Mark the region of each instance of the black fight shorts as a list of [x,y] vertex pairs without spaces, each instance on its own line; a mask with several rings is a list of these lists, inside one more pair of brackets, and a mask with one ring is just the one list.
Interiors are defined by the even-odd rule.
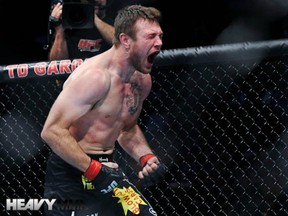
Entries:
[[[126,178],[121,181],[113,190],[104,190],[103,194],[96,193],[91,182],[87,182],[80,171],[64,161],[58,156],[52,152],[48,160],[46,171],[44,193],[44,198],[51,200],[56,199],[55,203],[53,205],[52,209],[45,206],[45,216],[131,216],[135,215],[140,216],[157,216],[151,205],[135,186]],[[89,155],[94,159],[103,162],[113,161],[112,155]]]

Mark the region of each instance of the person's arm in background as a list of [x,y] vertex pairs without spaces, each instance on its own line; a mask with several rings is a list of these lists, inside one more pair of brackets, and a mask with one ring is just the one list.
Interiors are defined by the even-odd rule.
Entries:
[[67,40],[66,42],[64,29],[61,25],[57,27],[55,27],[55,37],[52,44],[49,54],[49,60],[55,60],[68,59],[69,57],[67,45]]
[[103,38],[111,45],[112,45],[113,41],[114,34],[115,30],[113,26],[107,23],[100,19],[96,13],[94,15],[94,23],[96,27],[99,31]]
[[54,36],[50,50],[49,55],[49,59],[50,61],[55,60],[68,59],[69,57],[67,42],[65,36],[65,32],[60,20],[62,15],[63,6],[61,3],[57,3],[54,7],[51,13],[50,18],[50,23],[54,29],[55,31]]

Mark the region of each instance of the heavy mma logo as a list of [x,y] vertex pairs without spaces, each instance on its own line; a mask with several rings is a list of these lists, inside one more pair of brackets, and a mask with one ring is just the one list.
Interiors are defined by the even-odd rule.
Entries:
[[30,199],[27,201],[24,199],[6,199],[6,210],[9,211],[19,211],[26,210],[39,211],[42,206],[47,205],[48,210],[52,210],[53,209],[53,205],[56,201],[56,199],[50,199],[52,200],[46,199]]

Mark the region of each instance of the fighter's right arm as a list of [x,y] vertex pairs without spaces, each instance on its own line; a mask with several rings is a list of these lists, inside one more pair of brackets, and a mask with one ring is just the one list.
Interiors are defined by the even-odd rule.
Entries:
[[[90,110],[93,105],[105,95],[109,87],[106,80],[107,78],[103,73],[99,73],[93,69],[93,71],[83,70],[82,64],[68,77],[69,81],[65,86],[65,87],[59,95],[52,106],[45,123],[41,135],[42,139],[49,145],[52,150],[64,160],[84,173],[90,165],[91,159],[82,149],[78,144],[74,137],[70,135],[69,129],[73,122],[78,119]],[[70,76],[77,75],[77,78]]]

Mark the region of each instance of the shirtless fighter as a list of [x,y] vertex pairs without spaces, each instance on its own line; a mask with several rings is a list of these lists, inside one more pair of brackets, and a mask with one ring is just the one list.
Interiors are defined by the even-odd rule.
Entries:
[[[141,215],[157,215],[150,204],[134,185],[130,182],[121,169],[113,160],[113,152],[117,141],[122,148],[141,165],[142,169],[138,173],[139,178],[149,185],[157,183],[163,178],[167,167],[158,159],[149,146],[137,122],[142,108],[143,102],[150,92],[152,85],[150,73],[152,69],[153,61],[161,49],[163,32],[160,26],[161,13],[156,8],[137,5],[132,5],[124,8],[119,11],[114,23],[115,31],[113,46],[103,53],[87,59],[71,74],[63,85],[63,89],[52,106],[41,133],[42,139],[48,144],[52,151],[47,164],[44,196],[49,199],[56,198],[58,205],[53,206],[53,210],[45,209],[46,215],[88,216]],[[81,207],[74,205],[77,201],[81,201]],[[65,202],[71,202],[73,205],[65,206]]]

